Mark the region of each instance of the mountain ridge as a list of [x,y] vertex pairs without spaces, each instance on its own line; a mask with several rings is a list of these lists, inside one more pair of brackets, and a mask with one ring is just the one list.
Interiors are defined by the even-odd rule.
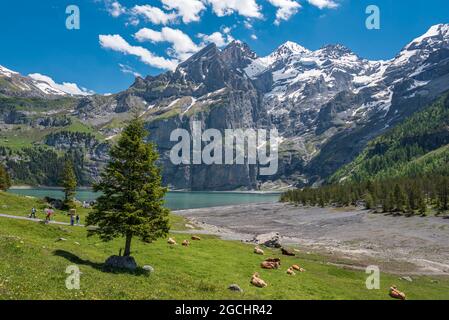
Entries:
[[[313,51],[288,41],[266,57],[259,57],[242,41],[234,41],[221,50],[212,43],[182,63],[173,71],[137,79],[129,89],[109,96],[96,95],[77,98],[77,103],[70,109],[59,110],[61,114],[80,122],[111,142],[120,132],[124,122],[136,113],[144,120],[154,142],[158,145],[164,170],[164,183],[175,189],[210,190],[257,189],[284,186],[298,186],[321,182],[358,155],[366,143],[432,102],[449,89],[449,25],[435,25],[425,34],[409,43],[392,59],[385,61],[371,61],[361,58],[346,47],[339,45],[329,45]],[[246,165],[228,167],[197,165],[174,166],[169,160],[169,152],[174,143],[170,141],[170,132],[178,127],[191,131],[193,121],[201,121],[202,129],[215,128],[222,132],[228,128],[277,128],[281,135],[279,172],[273,177],[263,177],[258,175],[258,166]]]

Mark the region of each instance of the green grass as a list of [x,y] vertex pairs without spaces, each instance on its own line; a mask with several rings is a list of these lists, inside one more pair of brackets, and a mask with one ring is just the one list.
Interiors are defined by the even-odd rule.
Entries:
[[94,135],[98,140],[102,140],[104,137],[95,129],[94,128],[83,123],[81,121],[74,117],[71,118],[72,122],[69,126],[68,126],[55,131],[55,132],[64,131],[74,132],[83,133],[89,133]]
[[78,102],[76,98],[68,97],[61,98],[55,99],[33,98],[2,97],[0,97],[0,103],[4,108],[9,107],[13,107],[17,110],[31,111],[40,112],[57,109],[58,111],[65,112],[70,109],[74,108]]
[[[192,242],[190,247],[176,246],[170,247],[164,238],[152,244],[145,244],[137,240],[133,242],[132,253],[139,265],[153,265],[156,273],[149,275],[102,272],[102,264],[109,255],[117,254],[124,243],[121,238],[105,244],[96,238],[87,238],[85,228],[42,224],[33,222],[0,218],[0,299],[264,299],[388,299],[388,287],[396,283],[401,290],[405,291],[409,299],[449,299],[449,277],[416,277],[413,282],[400,281],[397,275],[381,274],[381,290],[366,290],[365,285],[365,273],[329,265],[323,256],[300,254],[296,257],[283,257],[279,252],[266,249],[265,257],[282,257],[281,270],[260,270],[259,263],[265,258],[252,253],[253,246],[233,241],[224,241],[212,236],[203,236],[201,241]],[[81,270],[81,289],[72,291],[65,288],[66,268],[75,263]],[[19,198],[13,195],[1,194],[0,205],[8,201],[9,210],[21,213],[21,205],[27,207],[37,200]],[[254,287],[249,283],[251,275],[257,271],[269,286],[262,289]],[[287,267],[294,263],[303,266],[307,271],[292,277],[286,274]],[[231,292],[226,288],[235,282],[244,290],[244,294]],[[190,234],[171,234],[180,243],[184,239],[190,238]],[[175,225],[183,227],[183,219],[178,217],[173,220]],[[55,241],[62,237],[68,241]],[[14,199],[16,204],[9,202]]]
[[12,150],[18,150],[29,147],[33,147],[32,146],[34,142],[34,139],[30,139],[26,137],[12,135],[10,134],[1,134],[0,137],[0,146],[8,148]]
[[[37,218],[44,219],[45,217],[43,210],[49,206],[46,202],[40,199],[28,196],[15,195],[10,193],[0,192],[0,214],[6,214],[24,217],[28,217],[33,207],[37,209]],[[170,217],[171,226],[176,230],[187,230],[186,221],[183,217],[171,214]],[[54,221],[70,223],[70,218],[67,211],[55,210],[55,214],[52,218]],[[91,209],[84,209],[81,205],[77,205],[76,212],[80,215],[81,223],[82,225]]]

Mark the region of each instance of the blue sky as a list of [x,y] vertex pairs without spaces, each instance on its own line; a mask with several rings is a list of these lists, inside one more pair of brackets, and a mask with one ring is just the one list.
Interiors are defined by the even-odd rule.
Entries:
[[[213,41],[221,44],[234,39],[245,40],[259,56],[268,54],[285,41],[294,41],[309,49],[315,50],[326,44],[340,43],[348,47],[360,56],[369,59],[389,59],[399,52],[402,47],[413,39],[426,32],[430,26],[440,23],[449,23],[449,2],[444,0],[274,0],[49,0],[17,0],[0,2],[0,65],[24,74],[37,73],[49,76],[59,83],[71,82],[99,93],[113,93],[127,88],[134,80],[135,74],[145,75],[163,72],[162,68],[172,68],[176,63],[207,43]],[[380,8],[381,30],[368,30],[365,26],[366,15],[365,10],[368,5],[376,5]],[[80,30],[70,30],[66,29],[66,9],[67,5],[77,5],[80,10]]]

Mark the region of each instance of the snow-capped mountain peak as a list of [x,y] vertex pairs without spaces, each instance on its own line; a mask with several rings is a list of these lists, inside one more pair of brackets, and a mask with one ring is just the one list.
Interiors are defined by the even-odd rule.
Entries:
[[61,84],[56,83],[53,79],[47,76],[37,73],[35,73],[28,76],[35,81],[35,85],[43,92],[47,94],[54,95],[73,95],[84,96],[91,95],[94,93],[84,88],[80,88],[77,84],[64,82]]
[[84,88],[80,88],[77,84],[73,83],[64,82],[61,84],[56,83],[52,78],[38,73],[31,74],[27,76],[23,76],[17,72],[0,65],[0,76],[6,80],[0,87],[0,93],[7,95],[18,96],[35,97],[56,96],[64,96],[68,95],[73,96],[85,96],[94,94],[95,93]]
[[1,75],[5,76],[10,77],[14,74],[18,74],[17,72],[10,70],[7,68],[0,65],[0,75]]
[[443,48],[449,49],[449,24],[439,24],[433,26],[423,35],[415,39],[405,46],[402,50],[392,61],[392,68],[404,66],[409,66],[409,68],[413,68],[419,65],[430,57],[432,53]]
[[449,44],[449,24],[439,24],[431,27],[429,29],[426,33],[419,37],[415,39],[409,44],[405,48],[405,50],[416,49],[424,45],[430,45],[435,42],[440,42],[444,41]]
[[311,51],[292,41],[288,41],[281,45],[273,52],[270,55],[256,59],[248,66],[245,70],[249,77],[254,77],[266,71],[286,62],[289,59],[296,56],[302,56],[307,55],[311,53]]
[[245,70],[250,78],[263,80],[266,86],[267,79],[272,79],[271,88],[265,95],[265,103],[269,113],[280,118],[292,112],[318,112],[323,106],[339,97],[344,92],[360,96],[360,101],[352,111],[347,113],[342,119],[348,123],[365,116],[370,112],[379,111],[385,115],[394,103],[394,93],[401,91],[400,95],[413,97],[425,86],[441,72],[436,66],[441,61],[447,61],[449,49],[449,24],[440,24],[432,27],[423,35],[415,39],[402,50],[395,58],[385,61],[371,61],[361,58],[345,46],[338,44],[325,46],[315,51],[308,50],[299,45],[292,42],[288,42],[282,45],[271,54],[266,57],[255,59]]
[[276,49],[276,51],[272,54],[282,57],[286,57],[284,56],[299,54],[311,52],[309,50],[300,45],[296,43],[291,41],[287,41]]

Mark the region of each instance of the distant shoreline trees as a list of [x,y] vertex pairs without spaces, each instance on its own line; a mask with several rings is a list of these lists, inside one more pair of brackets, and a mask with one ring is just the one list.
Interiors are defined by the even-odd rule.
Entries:
[[363,205],[366,209],[379,210],[388,213],[400,213],[425,215],[429,209],[433,209],[438,213],[443,213],[449,211],[449,177],[437,175],[428,175],[410,178],[395,178],[380,180],[370,180],[362,182],[348,182],[340,184],[327,185],[317,188],[307,188],[288,191],[281,195],[281,202],[289,202],[306,206],[318,206],[322,207],[329,206],[343,207],[348,206],[358,206]]

